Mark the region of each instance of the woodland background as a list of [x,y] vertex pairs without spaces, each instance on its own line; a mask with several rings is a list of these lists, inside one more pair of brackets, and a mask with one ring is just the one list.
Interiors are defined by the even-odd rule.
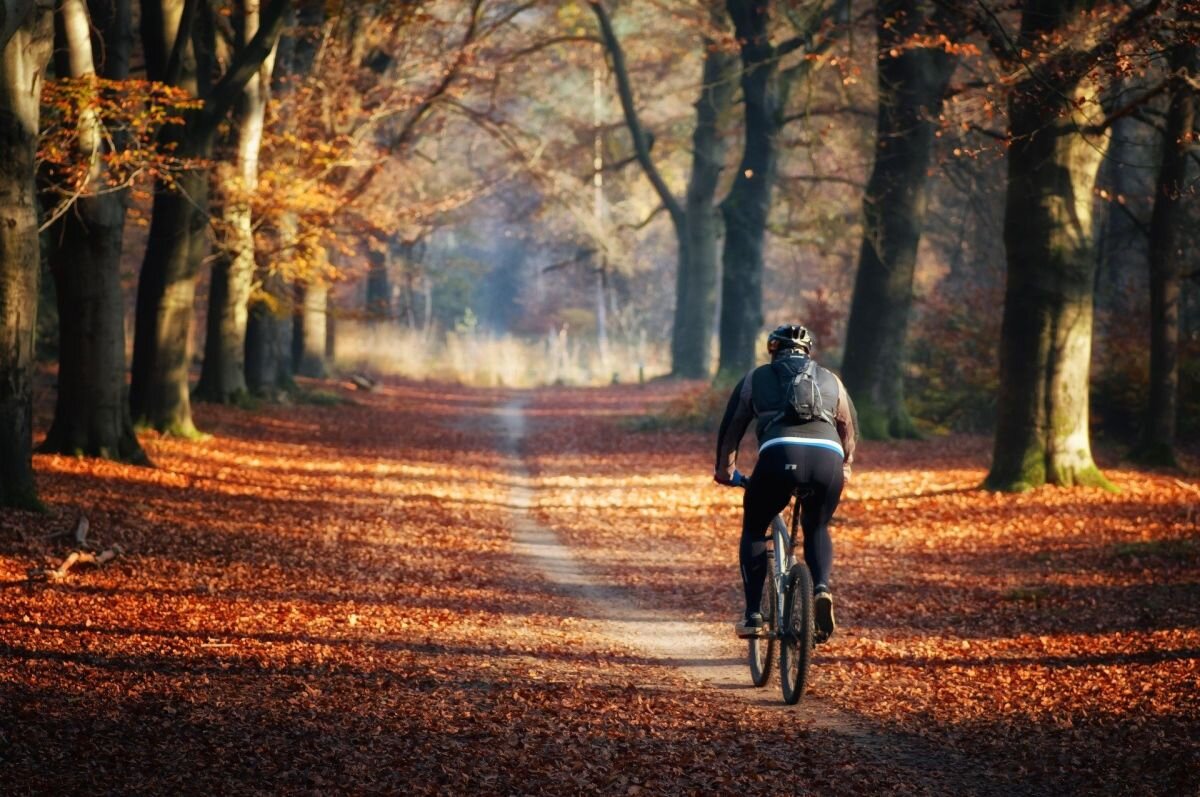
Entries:
[[[664,793],[699,791],[932,794],[1195,794],[1200,770],[1200,487],[1195,476],[1200,400],[1196,118],[1198,7],[1193,0],[562,1],[510,0],[0,0],[0,783],[15,793]],[[712,434],[732,383],[762,358],[766,330],[796,320],[814,331],[817,358],[840,372],[858,404],[864,441],[834,527],[839,633],[817,652],[809,692],[796,710],[780,710],[770,690],[718,689],[694,669],[741,667],[744,651],[727,627],[739,603],[736,551],[741,495],[711,484]],[[628,608],[685,625],[708,653],[697,666],[615,631],[612,619]],[[518,526],[537,527],[608,595],[556,587],[515,541]]]
[[133,425],[192,436],[191,402],[278,398],[296,374],[387,373],[506,385],[638,381],[665,374],[727,383],[753,364],[765,327],[797,318],[814,329],[822,361],[842,371],[871,438],[909,437],[921,430],[996,431],[992,487],[1100,482],[1085,440],[1096,427],[1149,463],[1174,464],[1176,438],[1195,434],[1197,317],[1195,250],[1195,10],[1187,1],[1089,5],[1073,3],[710,3],[404,2],[399,4],[11,1],[3,17],[10,50],[5,204],[12,219],[3,254],[5,502],[31,501],[31,387],[38,362],[59,363],[57,409],[44,449],[141,460]]

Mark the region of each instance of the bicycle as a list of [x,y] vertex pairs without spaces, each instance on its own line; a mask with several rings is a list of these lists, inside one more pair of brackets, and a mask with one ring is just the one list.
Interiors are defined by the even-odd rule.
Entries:
[[[760,607],[764,622],[764,635],[748,639],[748,659],[752,683],[757,687],[764,687],[769,679],[777,642],[780,655],[780,680],[784,701],[789,705],[797,704],[804,691],[814,648],[814,617],[812,577],[807,565],[795,557],[792,544],[798,530],[801,512],[798,496],[792,508],[790,530],[780,514],[771,521],[772,544],[768,551],[768,572]],[[733,484],[744,489],[750,480],[736,471]],[[776,608],[783,606],[783,611],[777,614]]]

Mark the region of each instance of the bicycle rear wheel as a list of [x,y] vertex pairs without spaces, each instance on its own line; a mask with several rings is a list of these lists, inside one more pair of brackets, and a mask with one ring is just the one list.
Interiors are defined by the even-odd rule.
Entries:
[[797,703],[804,692],[813,651],[814,629],[813,586],[810,572],[805,564],[799,563],[791,567],[785,592],[785,601],[780,624],[781,635],[780,666],[781,685],[785,702],[790,705]]
[[748,642],[748,659],[752,682],[755,687],[763,687],[769,679],[775,654],[775,646],[774,631],[777,625],[775,576],[773,570],[769,570],[764,585],[763,594],[760,604],[760,610],[764,619],[764,627],[768,635],[763,637],[751,638]]

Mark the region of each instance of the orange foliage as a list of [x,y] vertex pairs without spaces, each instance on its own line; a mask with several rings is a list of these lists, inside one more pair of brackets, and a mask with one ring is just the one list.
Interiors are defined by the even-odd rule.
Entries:
[[[59,78],[45,81],[42,94],[41,131],[38,150],[39,168],[51,191],[64,199],[90,195],[158,179],[170,184],[179,172],[199,166],[198,161],[178,157],[171,146],[161,146],[157,139],[164,126],[183,124],[186,112],[202,105],[182,89],[151,81],[102,79],[93,75],[79,78]],[[102,128],[103,151],[98,154],[102,169],[97,173],[88,157],[81,153],[80,130],[81,118],[93,116]]]
[[[798,711],[781,711],[687,680],[671,665],[596,634],[595,612],[546,586],[511,548],[513,463],[503,455],[493,411],[519,393],[392,383],[370,393],[346,393],[339,407],[198,408],[213,437],[200,443],[146,436],[157,470],[61,456],[38,456],[35,465],[49,514],[0,513],[0,764],[4,784],[20,792],[587,793],[775,792],[793,789],[869,794],[963,794],[963,774],[938,768],[940,748],[955,750],[994,774],[996,792],[1092,793],[1118,785],[1151,793],[1190,793],[1196,787],[1197,652],[1200,648],[1195,482],[1113,469],[1122,495],[1045,489],[1017,497],[979,493],[987,442],[977,438],[866,447],[835,530],[840,634],[818,652],[812,691]],[[527,450],[539,516],[568,539],[590,569],[667,617],[690,617],[697,630],[726,638],[739,599],[735,555],[740,494],[712,486],[709,434],[630,431],[629,415],[678,401],[678,385],[529,393]],[[62,583],[28,585],[26,569],[60,562],[78,513],[87,513],[96,545],[120,544],[125,554],[101,569],[75,568]],[[813,722],[853,715],[875,741],[812,730]]]

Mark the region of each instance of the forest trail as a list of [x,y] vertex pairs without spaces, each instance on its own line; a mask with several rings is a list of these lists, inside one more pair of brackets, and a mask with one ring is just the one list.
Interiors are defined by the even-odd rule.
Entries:
[[[326,381],[336,406],[199,407],[203,442],[144,436],[156,470],[68,456],[39,455],[35,463],[49,513],[0,513],[0,780],[13,795],[54,793],[757,794],[1102,794],[1134,782],[1151,794],[1195,794],[1200,761],[1194,730],[1200,719],[1200,548],[1194,528],[1196,481],[1110,470],[1122,494],[1045,490],[1012,498],[978,492],[985,442],[969,438],[869,447],[835,529],[840,633],[821,649],[801,706],[783,707],[775,680],[762,690],[749,689],[742,647],[728,632],[736,604],[738,494],[709,484],[710,434],[655,426],[693,398],[693,387],[675,383],[602,389],[480,390],[394,381],[366,394]],[[76,567],[61,581],[33,582],[28,572],[64,561],[80,514],[90,518],[89,543],[124,551],[104,568]]]
[[[536,504],[530,474],[520,451],[527,433],[526,398],[517,397],[496,410],[512,485],[509,494],[514,551],[528,566],[557,589],[563,610],[573,610],[596,622],[600,633],[619,645],[641,652],[653,663],[680,669],[708,699],[719,699],[708,690],[720,690],[742,702],[786,712],[792,722],[825,734],[828,747],[860,765],[876,766],[905,782],[936,793],[989,796],[1047,793],[1032,782],[1003,784],[983,763],[931,745],[928,741],[868,727],[819,697],[806,696],[795,706],[786,706],[780,697],[777,660],[767,686],[756,689],[749,681],[745,644],[729,634],[719,639],[706,627],[663,605],[647,606],[589,573],[554,530],[537,521],[533,513]],[[646,548],[654,551],[652,527],[647,529]],[[602,525],[604,517],[596,514],[589,521]],[[669,567],[670,548],[660,553]]]

